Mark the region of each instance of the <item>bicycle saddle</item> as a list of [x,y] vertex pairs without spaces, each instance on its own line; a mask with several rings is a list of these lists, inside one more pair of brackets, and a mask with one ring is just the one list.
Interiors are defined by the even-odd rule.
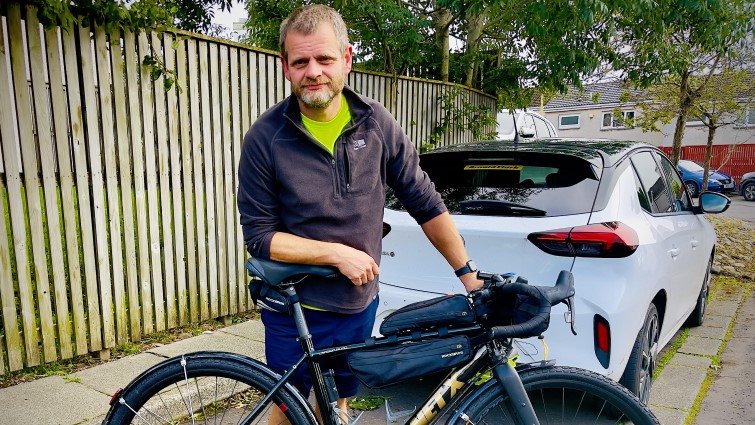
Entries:
[[332,278],[337,276],[339,272],[335,268],[328,266],[306,265],[280,262],[274,260],[251,257],[246,261],[246,268],[249,275],[257,277],[272,286],[279,286],[287,283],[291,283],[292,278],[305,275],[315,275],[328,278]]

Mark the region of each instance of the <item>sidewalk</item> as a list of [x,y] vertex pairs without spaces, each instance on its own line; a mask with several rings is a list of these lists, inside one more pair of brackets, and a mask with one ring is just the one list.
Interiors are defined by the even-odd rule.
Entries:
[[[264,356],[263,342],[264,334],[261,322],[254,320],[151,349],[146,352],[107,363],[73,374],[68,379],[58,376],[48,377],[0,390],[0,425],[32,424],[49,425],[99,424],[107,412],[109,401],[113,393],[149,367],[171,357],[194,351],[210,350],[235,352],[262,360]],[[664,369],[655,383],[650,402],[652,409],[664,425],[683,425],[707,375],[712,359],[717,353],[732,320],[743,298],[742,290],[732,294],[716,295],[709,305],[704,326],[690,330],[686,343],[674,354],[672,361]],[[365,416],[360,424],[385,423],[382,408]],[[739,339],[745,343],[752,340],[733,338],[727,346],[727,351],[735,349]],[[405,408],[399,397],[391,399],[395,409]],[[401,394],[403,389],[395,387],[388,390]]]

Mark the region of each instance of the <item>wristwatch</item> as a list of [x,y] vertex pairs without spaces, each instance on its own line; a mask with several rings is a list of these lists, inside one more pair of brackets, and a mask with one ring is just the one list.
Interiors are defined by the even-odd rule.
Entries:
[[465,263],[465,265],[455,271],[455,276],[460,277],[466,274],[470,273],[475,272],[478,270],[474,262],[475,261],[470,260]]

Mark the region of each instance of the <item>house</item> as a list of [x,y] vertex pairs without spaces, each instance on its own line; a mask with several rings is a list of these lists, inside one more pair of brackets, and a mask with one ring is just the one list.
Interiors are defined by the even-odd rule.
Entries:
[[[662,148],[667,152],[671,151],[676,120],[660,126],[660,132],[645,132],[641,129],[625,125],[627,121],[641,113],[633,102],[621,102],[622,93],[628,89],[635,94],[641,94],[636,90],[629,88],[621,81],[603,82],[585,86],[583,91],[572,91],[563,96],[557,97],[542,105],[541,114],[555,125],[561,137],[580,137],[643,141]],[[755,106],[745,110],[738,124],[721,127],[715,132],[714,149],[711,163],[713,167],[719,168],[731,175],[738,181],[742,173],[755,170]],[[687,123],[682,144],[682,158],[703,161],[708,134],[708,128],[699,120],[692,118]],[[619,108],[621,117],[616,116],[615,111]]]

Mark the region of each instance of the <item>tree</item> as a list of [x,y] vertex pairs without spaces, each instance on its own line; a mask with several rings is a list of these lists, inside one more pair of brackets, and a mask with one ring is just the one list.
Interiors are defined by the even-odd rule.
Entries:
[[38,18],[45,27],[58,26],[67,29],[80,19],[86,24],[91,21],[105,27],[107,32],[117,27],[135,30],[161,26],[170,27],[217,36],[224,29],[212,23],[215,7],[228,11],[238,0],[137,0],[133,1],[119,0],[32,0],[31,2],[38,5]]
[[[752,103],[754,91],[752,77],[747,72],[725,69],[722,73],[714,77],[700,94],[699,101],[694,105],[693,112],[704,123],[708,131],[704,169],[704,176],[708,176],[712,157],[712,148],[716,130],[724,126],[735,124],[739,119],[741,112]],[[707,179],[703,179],[703,191],[707,190],[708,183]]]
[[[675,109],[676,122],[671,156],[674,164],[678,163],[685,126],[691,111],[702,96],[714,76],[721,73],[724,65],[737,56],[752,30],[752,5],[742,0],[727,0],[716,2],[701,0],[690,0],[681,5],[675,0],[661,0],[651,3],[637,3],[640,10],[645,9],[643,13],[628,17],[618,16],[618,43],[625,47],[624,52],[614,63],[615,69],[623,71],[637,87],[645,88],[660,81],[665,90],[675,89],[675,93],[665,93],[664,98],[675,100],[670,108]],[[641,22],[636,21],[636,17],[643,17]]]

